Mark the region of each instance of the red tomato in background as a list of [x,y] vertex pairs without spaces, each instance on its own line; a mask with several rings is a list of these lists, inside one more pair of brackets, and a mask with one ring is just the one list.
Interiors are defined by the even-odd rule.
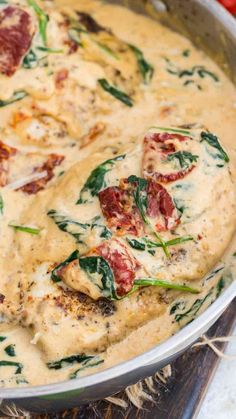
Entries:
[[226,9],[227,7],[227,10],[233,14],[236,14],[236,0],[218,0]]

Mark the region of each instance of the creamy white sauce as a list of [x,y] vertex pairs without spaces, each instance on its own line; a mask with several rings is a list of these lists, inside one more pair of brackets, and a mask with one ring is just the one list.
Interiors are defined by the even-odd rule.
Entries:
[[[0,100],[8,100],[17,90],[24,90],[29,94],[23,100],[0,109],[0,128],[2,142],[19,150],[9,161],[8,184],[0,190],[4,205],[0,221],[1,244],[0,242],[1,263],[0,293],[7,297],[0,307],[3,317],[0,327],[0,336],[4,337],[0,343],[0,360],[22,363],[22,372],[15,374],[17,366],[0,366],[1,385],[10,387],[50,383],[67,379],[81,364],[76,364],[59,369],[49,369],[46,363],[84,352],[98,356],[105,362],[97,366],[82,370],[79,374],[92,373],[136,356],[169,337],[213,302],[218,291],[216,287],[223,275],[225,287],[235,275],[235,259],[232,255],[236,249],[236,240],[231,241],[235,223],[235,203],[234,190],[236,154],[235,140],[236,122],[236,90],[219,68],[202,52],[198,50],[186,39],[151,20],[121,7],[108,5],[103,2],[82,0],[78,3],[57,1],[58,8],[51,2],[42,3],[41,7],[49,14],[48,47],[64,51],[47,56],[48,65],[31,69],[20,68],[10,79],[0,74]],[[86,313],[86,319],[67,316],[54,306],[53,298],[61,297],[62,290],[51,279],[51,266],[65,259],[75,248],[75,238],[60,230],[47,215],[48,209],[55,209],[66,216],[84,223],[99,215],[104,220],[98,201],[80,206],[75,205],[81,189],[92,170],[105,160],[117,154],[127,153],[127,159],[116,163],[115,168],[107,174],[106,181],[109,186],[118,184],[120,178],[133,174],[140,176],[143,137],[151,126],[177,127],[186,124],[195,124],[217,134],[230,157],[230,175],[227,167],[216,169],[206,148],[196,142],[189,145],[191,153],[202,156],[195,172],[167,186],[169,193],[186,207],[177,235],[204,235],[197,245],[190,241],[182,246],[189,252],[186,260],[167,263],[162,251],[158,248],[156,257],[133,250],[134,254],[145,267],[149,274],[158,278],[203,288],[199,295],[148,288],[137,303],[136,294],[117,303],[117,313],[112,317],[103,317],[96,313]],[[107,33],[101,35],[100,44],[108,45],[113,55],[106,49],[99,47],[97,38],[82,34],[84,46],[68,56],[68,27],[63,25],[62,11],[70,16],[72,8],[91,14],[101,26],[108,28],[122,41],[115,40]],[[64,162],[54,169],[54,177],[36,197],[10,188],[11,184],[32,175],[34,168],[42,165],[51,152],[65,156]],[[119,52],[123,42],[136,45],[155,69],[150,84],[144,84],[132,52]],[[134,106],[129,108],[100,88],[97,79],[108,78],[134,99]],[[194,82],[184,85],[189,79],[175,74],[177,70],[190,69],[194,66],[201,66],[216,75],[219,81],[208,75],[201,79],[197,74],[189,78]],[[9,223],[40,228],[40,235],[33,235],[9,228]],[[86,137],[98,122],[106,127],[87,146]],[[86,239],[88,248],[96,246],[100,239],[95,230]],[[207,281],[201,278],[216,265],[224,268]],[[59,72],[64,70],[68,73],[64,80],[56,82]],[[13,344],[15,356],[9,356],[5,349]],[[197,299],[206,301],[194,309],[193,305]],[[70,300],[73,313],[77,310],[76,302]],[[162,235],[167,240],[174,237],[168,232]],[[74,338],[79,335],[80,339],[75,347]],[[31,8],[32,17],[38,21]]]

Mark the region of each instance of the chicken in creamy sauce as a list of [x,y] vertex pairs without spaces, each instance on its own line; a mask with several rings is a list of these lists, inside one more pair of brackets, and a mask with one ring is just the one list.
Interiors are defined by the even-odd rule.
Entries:
[[109,367],[139,354],[168,338],[212,303],[232,280],[235,269],[235,168],[236,90],[218,67],[186,39],[150,19],[118,6],[95,0],[77,2],[22,0],[0,3],[0,204],[1,254],[0,303],[0,385],[10,387],[42,384],[71,379]]

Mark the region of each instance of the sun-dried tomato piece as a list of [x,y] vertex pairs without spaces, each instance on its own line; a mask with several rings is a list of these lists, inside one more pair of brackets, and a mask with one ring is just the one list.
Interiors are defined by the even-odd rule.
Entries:
[[6,6],[0,13],[0,73],[8,76],[12,76],[20,65],[22,59],[30,47],[34,31],[31,16],[24,10],[15,6]]
[[[109,187],[99,193],[99,198],[101,207],[103,214],[107,221],[110,228],[114,230],[119,235],[129,234],[137,236],[144,234],[145,230],[148,232],[148,227],[145,228],[145,224],[134,197],[137,186],[136,182],[134,180],[131,184],[128,179],[121,179],[119,186]],[[179,224],[180,220],[176,207],[168,191],[160,184],[152,180],[147,180],[147,185],[145,189],[142,193],[146,195],[147,205],[145,210],[146,216],[150,218],[155,224],[155,230],[159,232],[169,230],[174,228]]]
[[166,160],[169,155],[177,151],[175,142],[178,141],[182,143],[190,139],[189,137],[176,133],[152,133],[145,136],[144,141],[143,169],[144,178],[152,178],[158,182],[165,183],[169,183],[183,178],[189,174],[196,166],[192,164],[184,169],[177,171],[169,173],[162,173],[159,171],[161,166]]
[[103,214],[106,219],[107,219],[109,227],[113,229],[120,235],[126,234],[130,234],[138,236],[143,232],[143,223],[139,212],[135,204],[133,195],[129,189],[125,189],[120,186],[116,186],[114,187],[109,187],[100,192],[98,196]]
[[23,191],[28,194],[35,194],[41,190],[45,188],[46,184],[53,178],[54,174],[53,169],[61,164],[65,157],[61,155],[54,154],[50,154],[48,157],[47,161],[41,166],[34,169],[34,173],[37,173],[46,172],[45,176],[42,178],[31,182],[27,184],[20,188],[18,189]]
[[16,148],[7,145],[1,141],[0,142],[0,186],[3,187],[7,184],[7,177],[9,170],[9,164],[8,160],[9,160],[11,156],[15,155],[17,151]]
[[177,210],[171,197],[167,190],[160,184],[154,181],[148,181],[147,194],[147,216],[155,220],[155,227],[158,232],[163,231],[169,230],[175,228],[179,224],[180,220]]
[[136,272],[140,266],[137,260],[130,254],[125,246],[117,240],[110,240],[112,241],[107,241],[100,245],[96,250],[97,253],[107,261],[113,273],[115,281],[116,288],[116,292],[118,296],[123,296],[130,292],[133,287]]

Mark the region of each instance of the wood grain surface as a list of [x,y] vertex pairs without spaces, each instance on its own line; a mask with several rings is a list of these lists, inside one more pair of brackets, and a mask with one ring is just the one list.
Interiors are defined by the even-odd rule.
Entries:
[[[198,411],[203,400],[209,384],[212,379],[220,360],[208,346],[189,349],[172,364],[172,375],[166,385],[162,384],[156,384],[155,388],[157,393],[153,396],[155,403],[146,402],[143,406],[144,410],[139,410],[130,403],[126,410],[105,401],[100,401],[94,404],[82,406],[75,409],[58,414],[53,414],[41,416],[33,416],[34,419],[129,419],[194,419]],[[236,298],[221,317],[211,328],[206,335],[212,337],[226,336],[230,335],[236,323]],[[123,398],[127,401],[126,393],[120,393],[117,397]],[[221,342],[218,347],[223,350],[227,344]]]

